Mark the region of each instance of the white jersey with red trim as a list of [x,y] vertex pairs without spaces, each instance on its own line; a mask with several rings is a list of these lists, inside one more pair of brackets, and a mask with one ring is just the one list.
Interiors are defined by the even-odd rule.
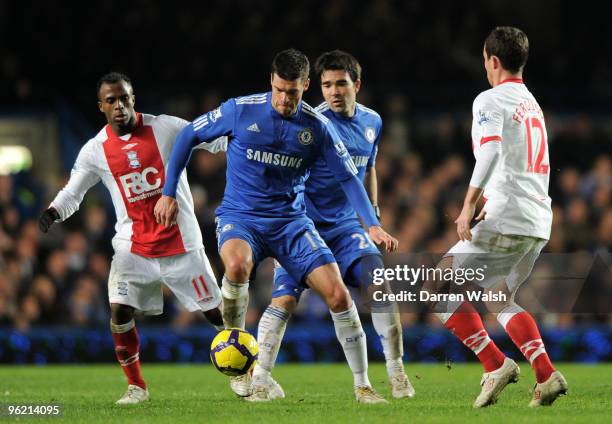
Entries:
[[[101,180],[110,192],[117,218],[115,240],[130,241],[130,252],[147,257],[160,257],[180,254],[203,247],[201,232],[195,216],[192,196],[185,171],[181,176],[176,195],[179,209],[176,225],[165,227],[156,223],[153,212],[155,204],[160,197],[165,180],[165,170],[176,136],[189,122],[176,117],[165,115],[156,116],[138,113],[136,130],[119,138],[108,124],[98,134],[84,145],[77,158],[66,186],[60,191],[51,204],[59,212],[61,222],[76,212],[87,190]],[[226,140],[219,139],[210,145],[198,145],[215,153]]]
[[546,128],[542,111],[536,100],[519,78],[504,81],[495,87],[481,93],[473,102],[472,144],[476,156],[480,147],[486,143],[493,142],[500,142],[500,156],[492,175],[484,189],[486,220],[490,220],[500,233],[530,236],[549,240],[552,222],[551,199],[548,194],[550,170]]

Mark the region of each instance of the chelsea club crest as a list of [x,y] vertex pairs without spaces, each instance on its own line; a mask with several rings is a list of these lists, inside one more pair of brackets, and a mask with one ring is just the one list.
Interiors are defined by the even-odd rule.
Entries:
[[364,134],[366,139],[369,143],[374,143],[376,136],[375,129],[372,127],[367,127]]
[[299,130],[298,137],[299,143],[305,146],[310,145],[313,141],[313,134],[312,129],[308,128],[305,128],[300,131]]

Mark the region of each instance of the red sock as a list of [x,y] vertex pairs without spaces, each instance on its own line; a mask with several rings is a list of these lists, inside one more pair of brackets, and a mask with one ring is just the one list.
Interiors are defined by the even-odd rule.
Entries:
[[531,364],[535,372],[537,383],[545,382],[555,370],[547,354],[537,326],[531,315],[516,305],[512,305],[512,307],[507,308],[498,315],[498,319],[505,329],[507,333],[526,358]]
[[115,351],[117,359],[121,366],[128,380],[128,384],[138,386],[146,390],[146,385],[142,376],[139,358],[139,337],[135,326],[133,327],[125,333],[112,333],[115,346]]
[[464,302],[451,316],[443,325],[449,330],[476,354],[483,366],[485,372],[491,372],[501,367],[505,359],[505,356],[490,338],[486,330],[479,315],[470,303]]

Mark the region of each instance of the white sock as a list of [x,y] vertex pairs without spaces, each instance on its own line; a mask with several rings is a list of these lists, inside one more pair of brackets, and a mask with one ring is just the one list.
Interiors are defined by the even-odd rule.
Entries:
[[348,363],[354,377],[354,386],[371,386],[367,373],[368,366],[367,359],[367,352],[366,337],[361,324],[357,310],[353,301],[352,306],[346,311],[335,313],[330,311],[334,324],[337,337],[344,351]]
[[253,378],[255,380],[269,376],[275,364],[280,347],[285,331],[288,319],[290,318],[290,313],[280,306],[269,305],[262,316],[259,322],[257,337],[259,348],[258,360],[253,372]]
[[221,290],[223,298],[223,309],[222,313],[223,317],[223,321],[226,328],[239,328],[244,329],[245,325],[246,313],[249,301],[249,285],[248,281],[243,283],[234,283],[224,276],[222,282],[222,286]]
[[399,312],[396,305],[387,305],[383,312],[376,310],[380,308],[372,308],[371,316],[374,327],[380,339],[386,361],[386,366],[388,375],[394,375],[404,371],[402,360],[403,354],[403,338]]
[[437,312],[433,314],[440,320],[443,325],[447,322],[457,309],[462,305],[464,301],[448,301],[445,307],[446,311],[447,312]]
[[509,321],[517,314],[526,311],[522,307],[512,301],[511,303],[504,307],[497,315],[497,320],[505,330]]

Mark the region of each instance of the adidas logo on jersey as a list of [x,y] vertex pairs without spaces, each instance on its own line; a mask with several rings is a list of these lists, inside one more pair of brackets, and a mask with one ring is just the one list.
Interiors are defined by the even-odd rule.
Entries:
[[259,127],[258,127],[257,123],[254,123],[248,127],[247,130],[250,131],[259,133],[260,131]]

